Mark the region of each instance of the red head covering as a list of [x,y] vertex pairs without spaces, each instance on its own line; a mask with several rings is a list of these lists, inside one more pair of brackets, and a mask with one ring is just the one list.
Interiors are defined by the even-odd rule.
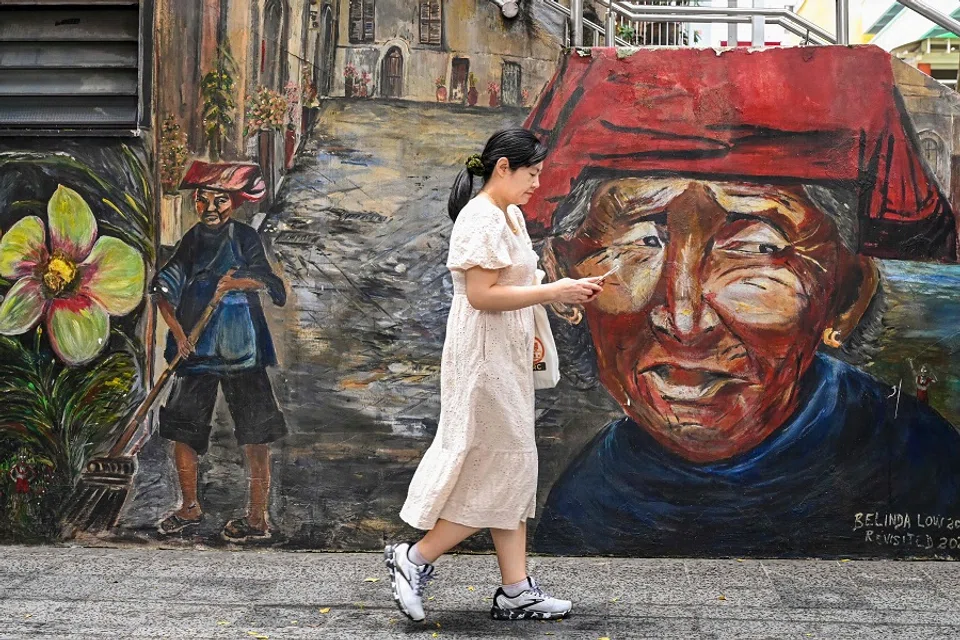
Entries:
[[786,47],[761,51],[739,49],[719,53],[712,49],[652,49],[624,52],[611,48],[569,53],[526,123],[550,148],[539,190],[525,208],[532,232],[548,231],[555,209],[579,179],[592,172],[610,175],[657,173],[765,183],[813,183],[847,187],[859,195],[860,247],[863,254],[887,258],[957,260],[957,233],[953,207],[918,153],[918,142],[895,85],[890,55],[877,47]]
[[207,163],[195,160],[189,168],[180,184],[180,189],[204,189],[229,193],[234,207],[238,207],[245,201],[255,202],[259,201],[265,196],[266,188],[258,165],[250,163]]

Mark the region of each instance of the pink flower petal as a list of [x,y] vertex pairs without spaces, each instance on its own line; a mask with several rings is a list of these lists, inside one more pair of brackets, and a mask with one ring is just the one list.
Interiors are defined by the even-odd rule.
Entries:
[[37,216],[28,216],[13,224],[0,239],[0,276],[10,280],[21,278],[33,274],[38,265],[46,261],[47,251],[45,244],[45,229],[43,221]]
[[84,295],[77,295],[72,297],[52,300],[47,319],[47,325],[52,346],[58,357],[69,365],[76,365],[88,362],[97,356],[106,346],[109,334],[109,317],[106,311],[99,303]]
[[27,277],[20,280],[12,286],[0,304],[0,335],[17,335],[27,332],[35,326],[43,315],[45,304],[41,284],[37,279]]
[[51,247],[53,252],[59,251],[75,262],[82,262],[90,252],[98,235],[98,227],[92,211],[87,203],[76,191],[60,185],[48,203],[48,222],[50,231]]

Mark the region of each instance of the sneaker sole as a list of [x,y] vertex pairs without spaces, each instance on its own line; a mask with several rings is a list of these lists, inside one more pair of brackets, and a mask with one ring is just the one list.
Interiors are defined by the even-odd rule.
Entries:
[[393,599],[399,611],[412,622],[423,622],[425,617],[419,619],[412,617],[408,611],[403,607],[399,594],[396,578],[396,566],[394,561],[395,545],[390,545],[385,548],[384,555],[384,562],[390,573]]
[[524,610],[503,609],[498,607],[491,608],[491,615],[492,619],[502,621],[533,620],[557,620],[566,618],[570,615],[570,611],[559,613],[553,613]]

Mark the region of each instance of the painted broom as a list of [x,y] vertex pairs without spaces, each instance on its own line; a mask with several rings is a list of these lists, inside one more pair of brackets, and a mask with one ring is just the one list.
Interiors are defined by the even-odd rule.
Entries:
[[[71,506],[65,516],[61,534],[68,539],[85,532],[96,533],[116,526],[121,511],[128,497],[134,476],[137,470],[136,452],[125,453],[126,448],[157,400],[183,358],[179,352],[161,374],[150,391],[129,420],[117,441],[105,456],[88,462],[69,502]],[[215,295],[206,308],[189,335],[190,344],[196,344],[213,315],[222,295]],[[232,275],[235,270],[230,270],[226,276]]]

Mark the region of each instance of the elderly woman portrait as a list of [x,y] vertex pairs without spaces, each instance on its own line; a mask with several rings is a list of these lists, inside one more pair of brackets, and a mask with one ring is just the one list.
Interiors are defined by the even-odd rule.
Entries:
[[[875,48],[821,50],[785,49],[750,54],[683,51],[626,57],[595,51],[591,59],[569,61],[527,124],[553,142],[537,198],[524,213],[539,227],[544,267],[551,278],[599,276],[618,266],[596,302],[582,307],[554,306],[554,325],[568,347],[568,363],[598,382],[623,410],[624,417],[604,427],[573,461],[552,488],[536,533],[536,551],[649,555],[744,555],[877,554],[880,542],[857,526],[858,513],[960,516],[960,434],[934,410],[911,397],[889,398],[891,385],[857,367],[869,362],[884,324],[885,294],[881,258],[956,261],[956,231],[952,208],[918,156],[914,137],[901,113],[888,57]],[[938,553],[925,536],[902,536],[889,552],[917,555]]]

